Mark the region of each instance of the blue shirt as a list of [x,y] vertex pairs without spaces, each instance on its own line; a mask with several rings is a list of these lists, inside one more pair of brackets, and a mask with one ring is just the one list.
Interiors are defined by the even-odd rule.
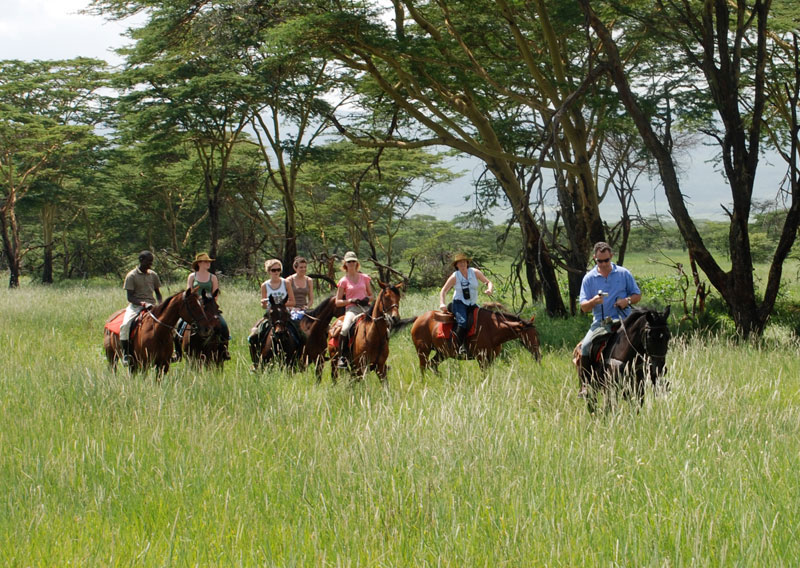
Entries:
[[579,300],[582,303],[596,296],[600,290],[607,293],[602,304],[593,307],[593,324],[602,321],[603,317],[611,316],[613,318],[625,319],[630,314],[630,306],[623,309],[618,308],[614,305],[617,300],[628,297],[634,294],[642,294],[631,272],[624,267],[611,263],[612,270],[607,277],[603,277],[596,266],[585,275],[582,282]]

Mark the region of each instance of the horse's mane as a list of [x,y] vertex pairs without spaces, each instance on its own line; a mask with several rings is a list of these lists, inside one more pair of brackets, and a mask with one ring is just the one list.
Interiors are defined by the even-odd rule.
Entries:
[[151,312],[156,316],[160,316],[169,304],[173,298],[179,295],[184,293],[185,290],[182,290],[164,299],[161,303],[157,304],[152,308]]
[[311,310],[307,310],[306,313],[307,316],[318,317],[324,310],[329,309],[331,305],[335,309],[335,298],[332,294],[320,302],[316,307]]
[[514,322],[529,323],[529,322],[518,315],[505,311],[505,307],[498,302],[489,302],[480,307],[491,313],[493,317],[500,318]]
[[624,326],[629,329],[633,327],[640,320],[649,313],[661,314],[657,310],[650,308],[643,307],[639,308],[632,308],[630,315],[624,320]]

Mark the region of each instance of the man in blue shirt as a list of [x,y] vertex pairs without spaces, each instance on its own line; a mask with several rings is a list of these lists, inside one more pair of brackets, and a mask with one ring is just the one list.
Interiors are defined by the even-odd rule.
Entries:
[[612,263],[613,251],[607,242],[599,242],[594,245],[593,256],[596,266],[583,277],[579,299],[581,311],[585,313],[592,311],[593,320],[589,330],[582,341],[580,370],[581,374],[582,386],[579,396],[586,396],[588,374],[591,372],[590,350],[593,337],[609,330],[607,318],[623,320],[631,313],[631,306],[641,301],[641,292],[631,272],[625,268]]

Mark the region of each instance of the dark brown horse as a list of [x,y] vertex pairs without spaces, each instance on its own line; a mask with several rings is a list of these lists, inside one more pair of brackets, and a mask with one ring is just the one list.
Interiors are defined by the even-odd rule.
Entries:
[[[223,368],[227,353],[228,339],[221,336],[218,329],[206,328],[194,323],[186,326],[182,336],[178,335],[174,337],[176,354],[180,360],[184,353],[188,360],[195,361],[201,365],[215,365],[219,370]],[[222,312],[216,300],[219,290],[218,288],[214,293],[209,295],[204,290],[202,296],[204,309],[209,319],[218,320]]]
[[[399,320],[399,303],[402,292],[403,284],[391,285],[379,282],[381,290],[370,312],[359,318],[350,333],[352,337],[351,360],[350,370],[358,377],[363,378],[370,370],[374,370],[385,386],[388,369],[386,363],[389,352],[389,332],[393,322]],[[338,376],[337,360],[339,352],[338,343],[342,317],[330,328],[328,345],[331,361],[331,379],[335,383]]]
[[256,347],[251,349],[251,357],[253,361],[253,368],[257,370],[260,366],[276,361],[287,367],[295,365],[299,358],[302,348],[302,341],[298,336],[298,332],[293,326],[289,311],[285,304],[289,298],[285,297],[280,301],[275,301],[271,295],[265,317],[257,324],[257,328],[266,323],[266,327],[260,329],[259,339]]
[[315,309],[306,312],[304,316],[299,322],[299,327],[304,337],[304,342],[298,363],[304,368],[311,364],[315,364],[317,383],[321,381],[327,347],[327,337],[331,319],[344,314],[344,308],[336,308],[335,296],[330,296],[322,301]]
[[[634,309],[624,321],[617,331],[609,335],[596,338],[593,342],[592,357],[592,368],[587,370],[588,382],[587,406],[590,412],[595,413],[598,392],[606,392],[606,410],[611,406],[610,392],[613,387],[619,389],[626,400],[635,396],[641,408],[644,402],[646,380],[650,379],[655,389],[659,378],[665,374],[666,368],[665,360],[671,335],[668,327],[669,305],[663,312],[647,309]],[[578,368],[579,379],[583,380],[581,371],[580,342],[573,352],[573,361]]]
[[[208,317],[206,313],[201,298],[189,289],[167,298],[158,305],[143,311],[138,317],[138,322],[130,337],[132,356],[131,370],[143,369],[153,364],[162,375],[168,371],[173,351],[173,333],[179,318],[190,323],[195,323],[204,328],[219,327],[219,321]],[[108,361],[115,369],[117,360],[122,357],[119,335],[106,328],[104,332],[104,347]],[[109,322],[124,310],[119,310],[109,318]]]
[[[519,338],[529,352],[533,354],[537,361],[541,359],[538,333],[534,324],[534,317],[526,321],[515,315],[483,308],[479,308],[475,316],[474,333],[470,332],[466,341],[466,358],[477,360],[483,370],[501,353],[502,343]],[[430,311],[418,316],[411,329],[411,337],[416,349],[422,372],[429,368],[437,372],[439,363],[446,358],[460,358],[454,335],[448,331],[453,324],[454,317],[448,312]],[[435,354],[431,359],[430,352],[435,349]]]

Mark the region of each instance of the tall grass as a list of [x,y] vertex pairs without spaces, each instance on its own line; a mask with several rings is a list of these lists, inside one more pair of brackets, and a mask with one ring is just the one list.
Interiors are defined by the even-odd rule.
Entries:
[[[570,345],[580,338],[583,324],[537,319],[545,345],[541,365],[517,344],[507,344],[504,356],[483,375],[475,362],[445,362],[439,375],[421,376],[407,330],[392,338],[388,389],[381,388],[374,374],[361,383],[331,385],[327,368],[322,385],[314,385],[313,370],[292,375],[275,370],[251,375],[244,341],[250,326],[260,315],[255,293],[229,288],[220,300],[234,335],[233,360],[221,374],[176,364],[160,383],[152,373],[135,376],[110,372],[101,352],[103,320],[121,304],[121,291],[116,287],[0,290],[0,565],[191,565],[478,566],[585,565],[793,565],[800,556],[797,529],[800,524],[800,392],[797,338],[777,330],[760,343],[735,343],[711,337],[681,337],[673,343],[668,359],[671,392],[657,398],[650,391],[643,410],[624,404],[610,414],[592,417],[575,395],[577,381],[569,360]],[[435,307],[434,296],[410,295],[400,307],[404,317]]]

